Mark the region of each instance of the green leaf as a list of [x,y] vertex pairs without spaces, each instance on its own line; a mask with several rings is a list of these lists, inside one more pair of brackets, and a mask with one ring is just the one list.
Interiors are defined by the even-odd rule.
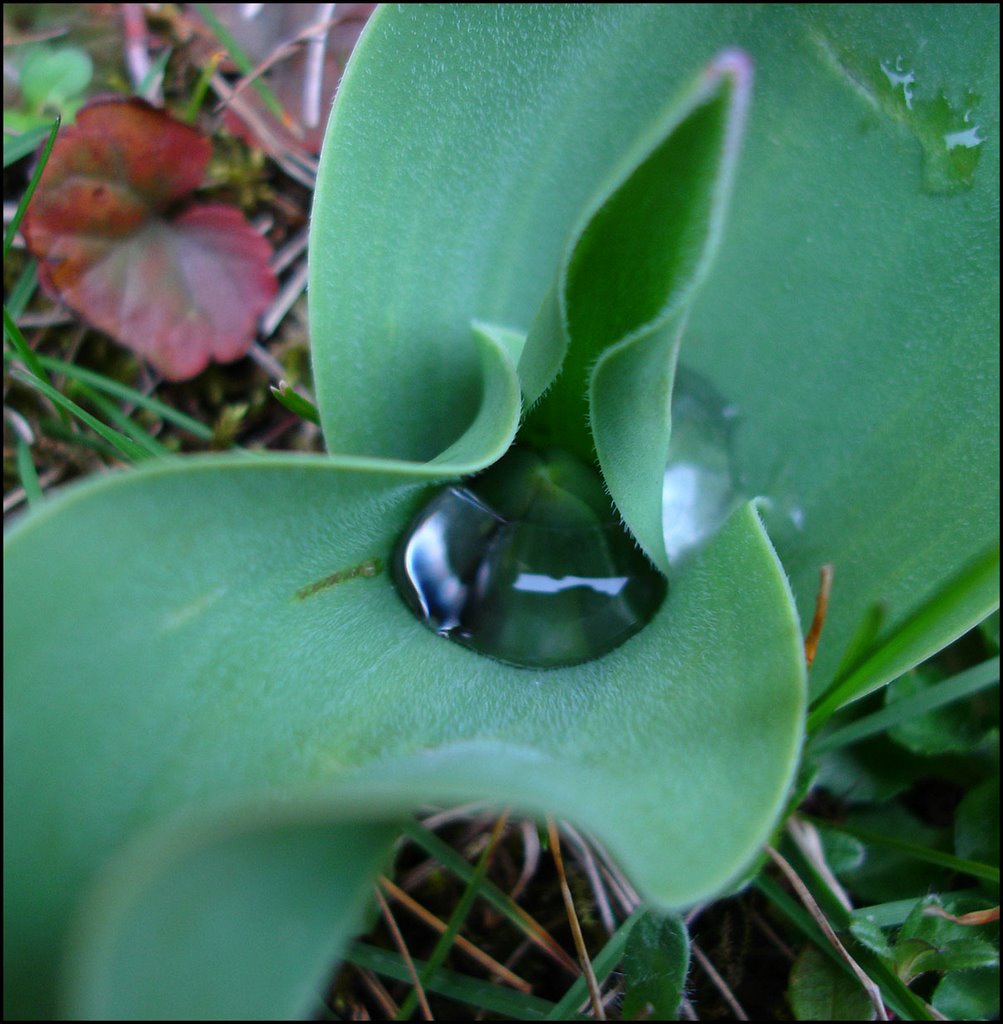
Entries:
[[934,1008],[951,1020],[991,1020],[999,1018],[1000,1004],[1000,971],[997,967],[973,970],[950,972],[943,977],[934,992],[932,1001]]
[[624,981],[626,990],[621,1011],[624,1019],[640,1019],[673,1020],[678,1018],[678,1011],[683,996],[689,964],[689,937],[684,922],[677,916],[663,916],[647,913],[636,922],[629,936],[624,955]]
[[791,972],[788,990],[788,998],[796,1020],[873,1020],[875,1016],[874,1007],[858,980],[847,973],[812,945],[807,945],[799,956]]
[[932,896],[920,901],[903,924],[895,944],[894,957],[897,971],[908,984],[924,972],[963,970],[999,966],[999,951],[987,934],[992,926],[979,928],[958,923],[929,911],[943,909],[958,915],[973,909],[985,909],[990,905],[983,901],[953,900],[944,909],[938,897]]
[[70,121],[77,106],[66,107],[82,95],[90,83],[93,73],[93,66],[90,56],[84,51],[76,47],[57,47],[39,46],[31,49],[22,62],[19,81],[22,93],[30,108],[37,110],[48,108],[54,109]]
[[901,725],[938,708],[944,707],[960,699],[971,696],[999,682],[999,660],[997,656],[919,691],[907,697],[901,697],[890,705],[816,738],[812,744],[813,753],[821,754],[881,733],[896,725]]
[[[925,755],[973,751],[989,742],[993,736],[998,736],[999,706],[996,701],[995,712],[990,702],[969,701],[964,703],[956,703],[920,714],[905,716],[889,731],[890,738],[915,753]],[[885,692],[886,709],[894,711],[899,703],[912,701],[935,694],[942,682],[938,672],[915,670],[889,685]],[[995,674],[998,682],[999,671],[998,661]]]
[[[804,716],[803,668],[789,591],[753,507],[744,506],[671,591],[654,621],[623,646],[586,665],[543,672],[511,668],[447,642],[417,623],[382,570],[428,481],[411,467],[264,455],[164,462],[81,487],[47,503],[8,537],[5,561],[8,997],[12,1013],[51,1011],[55,970],[80,896],[96,883],[114,891],[117,855],[128,878],[134,842],[155,849],[146,831],[197,812],[259,804],[267,794],[328,800],[330,823],[347,827],[355,820],[391,822],[426,801],[476,798],[569,818],[596,835],[658,906],[676,906],[709,896],[740,874],[770,832],[793,776]],[[111,991],[98,975],[122,962],[118,954],[95,964],[87,992]],[[174,881],[149,876],[151,907]],[[215,975],[220,1000],[233,981],[222,965]],[[136,892],[128,919],[140,920],[147,898]],[[171,960],[172,933],[161,932],[165,963]],[[87,941],[76,970],[87,972]]]
[[1000,857],[1000,787],[998,778],[991,778],[970,791],[959,804],[955,817],[954,849],[958,856],[966,859],[981,861],[988,864],[998,864]]
[[676,359],[689,298],[708,269],[720,232],[742,132],[752,73],[748,57],[736,51],[719,55],[681,99],[669,106],[591,203],[560,267],[557,282],[531,327],[520,368],[526,400],[531,403],[545,390],[522,430],[530,440],[559,445],[587,459],[597,456],[613,500],[647,555],[665,572],[669,568],[663,538],[663,479],[669,448],[670,402]]
[[[883,606],[886,637],[927,604],[937,612],[866,681],[869,687],[895,678],[981,619],[998,602],[998,577],[987,571],[949,607],[930,604],[959,572],[995,547],[998,531],[998,224],[998,19],[989,6],[888,5],[876,16],[851,6],[542,5],[470,8],[385,8],[377,13],[356,51],[335,105],[316,193],[310,295],[315,377],[327,444],[332,450],[422,460],[446,448],[476,415],[479,367],[467,327],[476,318],[527,333],[541,308],[583,212],[697,69],[726,48],[741,47],[756,67],[756,85],[729,217],[715,263],[692,303],[679,359],[711,382],[735,411],[735,474],[745,493],[770,496],[769,527],[791,578],[804,626],[811,621],[820,564],[835,564],[834,592],[811,682],[817,694],[828,686],[858,626],[876,605]],[[978,129],[977,164],[951,194],[929,194],[924,165],[942,162],[922,119],[939,98]],[[912,114],[881,68],[900,58],[914,77]],[[426,60],[433,37],[438,60]]]
[[74,968],[69,975],[67,1005],[84,1019],[288,1019],[312,1014],[334,958],[363,923],[363,913],[371,899],[371,878],[384,859],[395,830],[383,824],[360,822],[332,826],[326,807],[261,807],[235,814],[215,813],[150,831],[115,861],[91,893],[83,924],[73,936]]

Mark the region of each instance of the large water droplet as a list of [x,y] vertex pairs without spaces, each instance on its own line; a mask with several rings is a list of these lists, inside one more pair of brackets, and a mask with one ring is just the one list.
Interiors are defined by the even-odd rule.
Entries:
[[498,660],[524,667],[557,667],[594,659],[624,642],[648,622],[662,602],[667,588],[665,578],[651,565],[622,526],[595,470],[571,455],[551,449],[540,453],[516,446],[493,468],[462,485],[441,490],[418,514],[398,544],[393,571],[399,591],[418,618],[437,633]]
[[716,533],[739,500],[733,461],[732,436],[738,412],[726,402],[706,379],[682,366],[678,366],[672,402],[672,428],[669,452],[663,487],[663,531],[666,550],[671,565],[677,563],[698,549]]

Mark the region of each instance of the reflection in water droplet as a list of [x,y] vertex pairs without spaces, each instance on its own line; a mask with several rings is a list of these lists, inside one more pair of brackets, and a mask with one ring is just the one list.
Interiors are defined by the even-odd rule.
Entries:
[[663,490],[663,527],[666,550],[671,565],[677,563],[704,544],[721,526],[738,501],[732,452],[732,435],[738,411],[726,403],[707,380],[681,365],[677,370],[672,406],[672,433]]
[[923,182],[925,190],[937,194],[950,194],[972,186],[984,139],[980,126],[972,122],[972,112],[980,97],[970,91],[964,92],[962,106],[952,104],[943,90],[931,95],[928,80],[921,81],[915,70],[904,68],[903,58],[899,55],[893,67],[886,60],[878,63],[887,83],[883,89],[879,87],[872,98],[880,108],[911,127],[923,148]]
[[668,589],[664,577],[652,567],[620,523],[596,472],[575,458],[554,450],[538,453],[517,447],[487,472],[462,485],[444,488],[421,510],[399,542],[394,561],[394,577],[400,593],[419,619],[439,634],[500,661],[526,667],[555,667],[591,660],[620,645],[650,621]]
[[865,131],[880,126],[885,117],[909,127],[920,145],[922,153],[922,186],[926,192],[939,195],[952,195],[972,188],[986,138],[978,121],[991,114],[980,113],[981,96],[956,80],[944,83],[944,70],[925,48],[926,42],[914,47],[915,53],[899,52],[892,61],[890,54],[872,55],[857,45],[848,45],[838,36],[815,30],[810,36],[828,60],[871,105],[878,116],[878,120],[865,122]]
[[978,125],[961,131],[945,133],[944,140],[946,146],[949,151],[958,147],[971,148],[981,145],[984,140],[979,134],[980,129]]
[[911,111],[913,104],[913,86],[916,80],[914,71],[902,71],[902,59],[900,55],[897,59],[894,68],[889,67],[885,62],[881,62],[880,66],[893,90],[901,86],[906,107]]

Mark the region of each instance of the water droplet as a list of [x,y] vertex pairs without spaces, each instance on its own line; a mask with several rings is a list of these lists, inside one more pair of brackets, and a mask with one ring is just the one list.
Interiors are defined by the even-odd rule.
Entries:
[[420,620],[440,635],[501,661],[524,667],[557,667],[594,659],[617,647],[645,625],[659,607],[668,588],[664,577],[650,564],[621,524],[596,471],[571,455],[552,449],[540,452],[516,446],[493,468],[463,484],[443,489],[419,512],[399,543],[394,557],[394,577],[401,595]]
[[738,413],[735,406],[727,404],[707,380],[681,365],[677,371],[672,403],[672,429],[668,460],[663,487],[663,535],[670,564],[678,563],[701,546],[715,534],[737,503],[739,496],[735,482],[732,449],[732,436]]
[[904,100],[907,109],[911,110],[913,105],[913,89],[916,79],[913,71],[903,71],[901,55],[896,60],[894,67],[890,67],[887,63],[881,61],[880,66],[886,77],[893,91],[901,86]]

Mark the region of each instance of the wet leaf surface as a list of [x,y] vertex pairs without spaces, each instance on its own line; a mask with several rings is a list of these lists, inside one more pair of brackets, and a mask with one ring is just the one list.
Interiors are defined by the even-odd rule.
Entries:
[[243,356],[253,342],[257,319],[276,291],[276,279],[268,265],[271,249],[237,209],[220,204],[182,205],[201,183],[212,151],[209,139],[141,100],[99,100],[78,113],[77,123],[60,134],[23,227],[28,246],[38,259],[41,283],[87,320],[145,358],[171,380],[187,379],[199,373],[211,359],[225,363]]

